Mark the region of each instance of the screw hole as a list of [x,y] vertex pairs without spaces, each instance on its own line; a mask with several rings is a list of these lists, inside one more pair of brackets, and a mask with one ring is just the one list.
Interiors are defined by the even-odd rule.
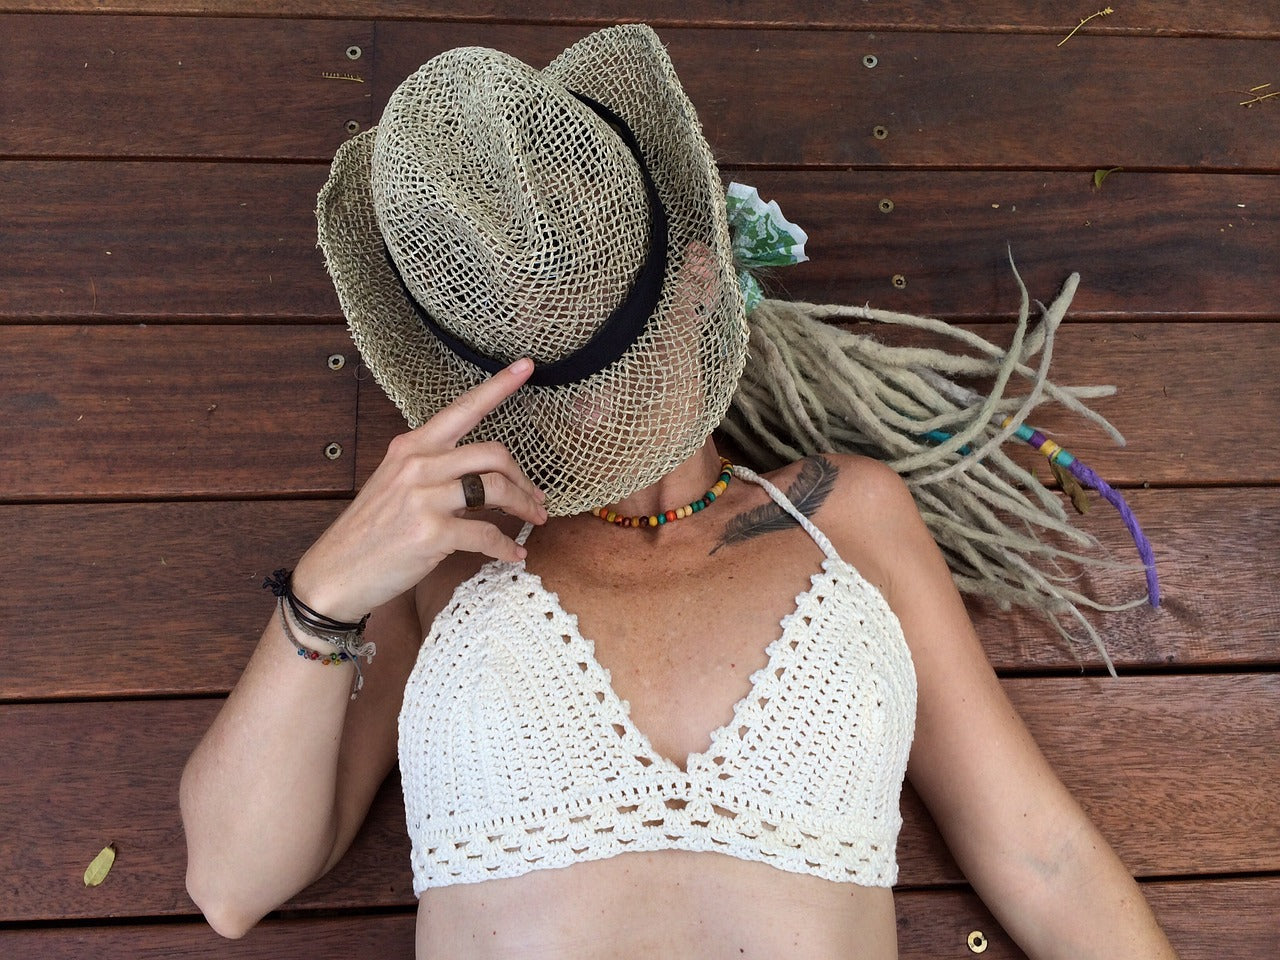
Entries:
[[988,940],[982,931],[975,930],[969,933],[967,940],[968,947],[972,953],[979,954],[985,952],[988,946]]
[[346,54],[347,58],[354,61],[360,59],[362,55],[362,50],[360,46],[356,45],[351,45],[346,50]]
[[886,198],[879,201],[879,211],[886,214],[893,211],[895,207],[894,203],[891,199]]
[[899,290],[907,288],[907,278],[901,274],[895,274],[892,279],[892,285]]
[[335,371],[340,370],[345,366],[345,356],[341,354],[331,354],[327,360],[327,364],[330,369]]
[[882,140],[887,139],[889,132],[888,128],[882,125],[878,125],[873,128],[872,134],[875,139]]
[[869,69],[875,68],[878,64],[878,60],[876,56],[868,54],[863,57],[862,61],[864,66]]
[[348,120],[345,125],[346,131],[350,134],[354,134],[359,132],[360,128],[358,121],[354,120]]
[[338,460],[342,455],[343,451],[342,447],[339,443],[333,442],[325,447],[324,453],[327,459],[332,460]]

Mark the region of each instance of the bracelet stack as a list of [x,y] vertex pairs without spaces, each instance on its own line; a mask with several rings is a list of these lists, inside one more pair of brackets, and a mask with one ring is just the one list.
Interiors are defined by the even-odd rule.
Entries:
[[[360,642],[369,617],[368,613],[357,622],[339,621],[318,612],[299,599],[293,592],[291,580],[292,571],[281,568],[263,582],[263,589],[270,589],[277,598],[280,619],[283,631],[301,658],[326,666],[351,661],[356,671],[351,698],[355,700],[364,684],[359,658],[363,657],[370,664],[376,652],[376,645],[372,642]],[[334,649],[325,654],[303,644],[293,630],[294,625],[308,637],[331,645]]]

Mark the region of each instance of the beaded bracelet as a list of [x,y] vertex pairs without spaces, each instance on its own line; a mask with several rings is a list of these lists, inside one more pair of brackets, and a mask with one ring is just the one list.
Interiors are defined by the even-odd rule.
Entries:
[[327,653],[322,653],[303,644],[295,634],[290,623],[290,613],[284,597],[279,597],[278,602],[279,615],[283,631],[301,658],[325,666],[351,661],[355,668],[355,676],[350,699],[355,700],[364,684],[364,680],[360,664],[360,657],[364,657],[367,663],[371,663],[376,653],[376,646],[372,641],[357,645],[354,640],[336,643],[337,649]]
[[[356,667],[351,699],[356,699],[364,683],[359,657],[363,657],[370,664],[377,650],[373,642],[360,643],[369,614],[354,623],[339,621],[319,613],[298,599],[291,588],[291,571],[281,568],[263,582],[263,588],[271,590],[276,597],[283,632],[303,659],[326,666],[350,661]],[[294,632],[291,620],[309,637],[333,645],[336,649],[324,654],[303,644]]]

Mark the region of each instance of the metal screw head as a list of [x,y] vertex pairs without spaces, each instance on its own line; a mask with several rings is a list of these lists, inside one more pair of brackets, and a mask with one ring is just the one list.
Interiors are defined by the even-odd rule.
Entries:
[[885,198],[880,201],[878,207],[881,213],[887,213],[893,212],[895,205],[891,199]]
[[876,56],[869,54],[862,57],[862,62],[865,67],[869,69],[875,68],[878,64],[878,60]]
[[882,125],[878,125],[873,128],[872,134],[875,139],[882,140],[887,139],[889,132],[888,128]]
[[345,355],[335,353],[330,355],[327,359],[327,364],[330,369],[335,371],[340,370],[345,366]]
[[346,54],[347,58],[354,61],[360,59],[362,55],[362,50],[360,46],[356,45],[351,45],[346,50]]
[[892,278],[892,285],[898,289],[905,289],[907,285],[907,278],[901,274],[895,274]]
[[345,129],[350,134],[358,133],[360,129],[360,125],[358,121],[354,120],[348,120],[345,125]]
[[986,951],[989,943],[988,939],[982,931],[976,930],[969,933],[967,939],[967,945],[971,952],[976,954],[980,954]]
[[328,460],[337,460],[342,456],[343,450],[342,446],[336,442],[331,442],[325,447],[324,454]]

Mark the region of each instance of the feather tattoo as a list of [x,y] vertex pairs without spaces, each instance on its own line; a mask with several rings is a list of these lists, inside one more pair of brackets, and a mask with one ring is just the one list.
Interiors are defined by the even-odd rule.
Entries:
[[[803,516],[810,517],[820,508],[832,491],[839,470],[826,458],[818,455],[803,461],[800,472],[786,491],[786,495]],[[772,501],[736,516],[728,522],[719,542],[709,553],[714,554],[722,547],[737,544],[768,533],[784,530],[797,525],[795,519],[774,502]]]

